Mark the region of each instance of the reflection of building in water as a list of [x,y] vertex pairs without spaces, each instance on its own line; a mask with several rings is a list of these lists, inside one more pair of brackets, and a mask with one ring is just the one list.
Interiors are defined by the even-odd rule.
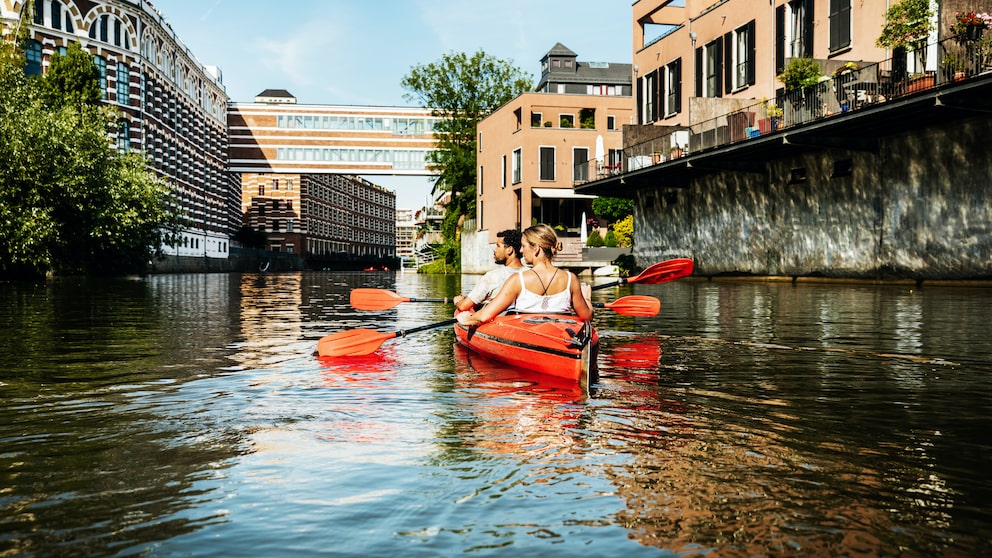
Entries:
[[[240,291],[241,301],[241,327],[244,340],[233,358],[246,367],[273,366],[272,355],[281,355],[286,358],[296,358],[301,354],[308,354],[314,343],[304,339],[303,327],[304,319],[301,310],[305,305],[302,299],[303,274],[246,274],[241,276]],[[286,348],[295,345],[299,346],[299,354]]]

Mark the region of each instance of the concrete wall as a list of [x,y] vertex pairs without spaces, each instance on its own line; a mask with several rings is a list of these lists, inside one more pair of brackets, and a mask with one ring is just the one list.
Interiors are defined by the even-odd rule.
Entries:
[[[883,140],[878,153],[841,150],[831,150],[767,162],[768,174],[725,172],[696,179],[685,189],[646,188],[637,192],[635,255],[641,265],[675,257],[694,258],[696,275],[747,274],[778,276],[818,276],[859,278],[964,279],[992,278],[992,153],[987,142],[992,135],[992,120],[984,117]],[[806,180],[793,180],[793,169],[805,168]],[[850,161],[850,174],[836,171]]]
[[482,274],[496,267],[493,258],[493,251],[494,245],[489,243],[489,230],[475,231],[467,231],[463,230],[461,234],[461,273],[466,274]]

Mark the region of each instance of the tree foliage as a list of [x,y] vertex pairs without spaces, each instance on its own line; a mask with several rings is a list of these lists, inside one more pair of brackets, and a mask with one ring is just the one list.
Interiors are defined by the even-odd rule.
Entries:
[[634,220],[633,215],[628,215],[628,216],[616,222],[612,225],[612,229],[615,235],[617,245],[621,247],[633,247],[634,229]]
[[[85,57],[92,66],[92,59],[83,52],[66,56],[52,80],[24,77],[23,58],[9,53],[15,47],[5,41],[0,59],[0,276],[34,277],[50,273],[117,273],[140,270],[163,242],[168,242],[179,221],[169,210],[170,193],[146,168],[146,159],[135,153],[119,153],[111,146],[108,130],[115,128],[118,116],[109,108],[90,103],[87,91],[92,91],[84,66],[78,63]],[[57,94],[62,84],[70,88],[63,96]]]
[[442,191],[451,192],[442,226],[442,233],[445,239],[456,240],[459,220],[463,216],[474,216],[476,195],[476,126],[484,118],[519,94],[532,88],[531,78],[511,63],[491,56],[481,50],[470,56],[464,53],[451,53],[432,63],[416,66],[402,79],[401,84],[408,92],[405,97],[409,101],[418,101],[422,107],[431,109],[434,116],[440,119],[434,127],[439,147],[429,155],[428,163],[438,174],[436,186]]
[[633,214],[634,206],[634,201],[631,199],[607,197],[598,197],[592,201],[592,208],[596,215],[612,223],[621,220],[627,216]]

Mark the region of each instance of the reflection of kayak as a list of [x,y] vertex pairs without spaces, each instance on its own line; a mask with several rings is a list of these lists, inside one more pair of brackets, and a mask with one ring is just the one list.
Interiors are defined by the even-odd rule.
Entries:
[[598,335],[589,322],[582,322],[572,315],[562,314],[509,314],[498,316],[491,321],[474,328],[467,328],[461,324],[455,323],[456,337],[459,343],[478,353],[512,366],[580,382],[584,386],[588,385],[591,372],[595,370]]

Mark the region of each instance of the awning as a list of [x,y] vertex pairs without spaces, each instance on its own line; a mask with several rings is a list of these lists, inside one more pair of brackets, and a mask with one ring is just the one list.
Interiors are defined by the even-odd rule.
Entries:
[[598,196],[592,195],[575,193],[574,190],[566,188],[532,188],[531,191],[535,196],[546,199],[594,199]]

